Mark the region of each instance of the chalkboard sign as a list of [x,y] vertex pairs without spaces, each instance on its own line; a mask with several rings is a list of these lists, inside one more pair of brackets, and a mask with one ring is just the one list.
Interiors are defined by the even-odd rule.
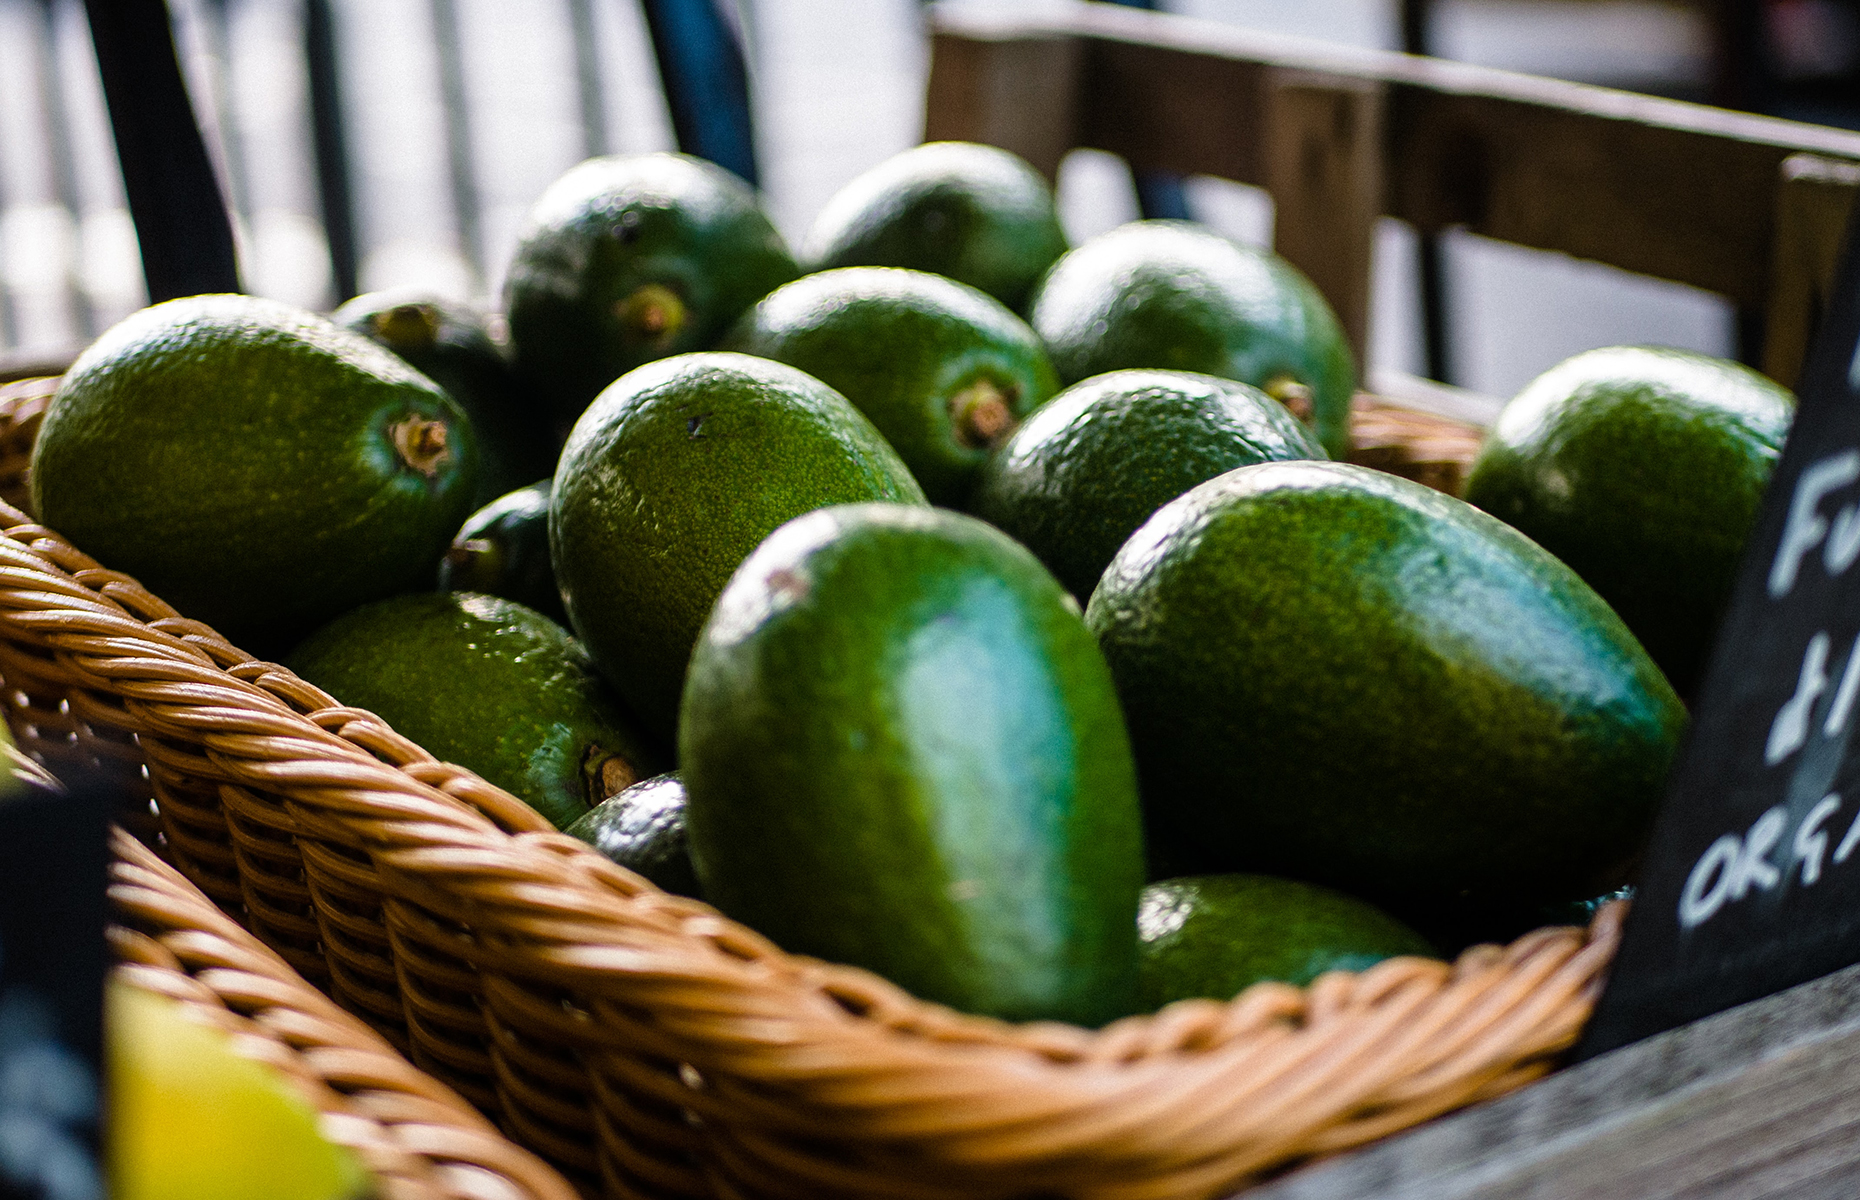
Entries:
[[104,1200],[105,1184],[98,1153],[101,1091],[102,1012],[105,968],[106,802],[100,791],[78,790],[64,796],[39,793],[0,799],[0,1131],[0,1197],[40,1200]]
[[1660,813],[1613,974],[1577,1054],[1588,1057],[1860,961],[1860,629],[1860,238],[1858,205],[1830,306],[1804,374],[1795,422],[1766,496],[1664,806]]

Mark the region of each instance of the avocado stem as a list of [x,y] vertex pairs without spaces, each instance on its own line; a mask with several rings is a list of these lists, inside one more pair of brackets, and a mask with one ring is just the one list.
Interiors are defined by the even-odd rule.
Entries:
[[949,409],[958,442],[967,449],[991,449],[1012,432],[1019,423],[1010,404],[1017,389],[1003,390],[990,380],[981,379],[954,393],[949,399]]
[[599,804],[638,782],[639,774],[623,755],[609,753],[597,745],[590,745],[583,755],[582,770],[587,801],[592,806]]
[[1311,388],[1289,374],[1282,374],[1269,380],[1263,385],[1262,390],[1285,406],[1302,424],[1311,425],[1315,418],[1315,396]]
[[439,314],[433,305],[422,303],[409,303],[396,306],[376,314],[371,321],[376,335],[398,350],[423,350],[431,348],[437,342],[441,320]]
[[685,322],[687,315],[686,305],[676,292],[660,284],[649,283],[641,286],[619,301],[615,307],[615,314],[626,333],[638,340],[663,345],[675,337]]
[[448,426],[444,420],[426,418],[418,414],[411,414],[387,427],[389,434],[398,455],[405,464],[430,479],[435,478],[452,457],[448,442]]

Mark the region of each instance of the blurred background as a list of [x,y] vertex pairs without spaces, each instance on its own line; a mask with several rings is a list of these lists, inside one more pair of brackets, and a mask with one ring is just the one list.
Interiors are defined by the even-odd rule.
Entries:
[[[325,311],[354,290],[414,284],[497,308],[502,273],[531,202],[563,170],[591,154],[674,148],[672,124],[638,0],[169,0],[177,51],[234,223],[247,290]],[[1416,47],[1451,59],[1860,128],[1860,0],[1295,0],[1164,0],[1155,7],[1200,19],[1373,48]],[[81,0],[0,0],[0,355],[14,362],[59,359],[147,300]],[[719,0],[745,47],[762,188],[771,217],[792,241],[845,181],[920,138],[929,47],[920,0]],[[1502,397],[1566,355],[1597,345],[1644,341],[1733,354],[1734,314],[1718,296],[1575,260],[1449,232],[1442,246],[1450,382]],[[1377,242],[1371,362],[1426,375],[1413,232],[1385,218]],[[1111,155],[1079,150],[1061,168],[1060,211],[1074,242],[1138,216],[1129,170]],[[1269,243],[1273,212],[1261,191],[1199,177],[1185,185],[1192,214],[1244,242]],[[334,170],[348,209],[325,220]],[[1042,0],[993,0],[995,10]],[[318,106],[326,142],[317,154]]]

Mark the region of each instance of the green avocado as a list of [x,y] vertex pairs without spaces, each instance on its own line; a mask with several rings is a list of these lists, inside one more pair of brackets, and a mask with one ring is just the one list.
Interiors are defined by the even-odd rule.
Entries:
[[560,626],[516,602],[472,593],[429,593],[401,596],[362,607],[320,629],[292,652],[285,663],[300,677],[330,693],[339,703],[369,710],[440,759],[463,766],[528,803],[558,828],[567,827],[598,803],[660,769],[657,760],[578,645]]
[[388,348],[437,383],[463,408],[478,434],[481,460],[476,502],[480,505],[553,471],[558,445],[549,431],[548,414],[526,409],[518,396],[504,349],[492,336],[487,318],[480,312],[420,290],[405,289],[357,296],[336,309],[331,320]]
[[620,375],[650,360],[713,347],[739,316],[766,293],[802,273],[748,186],[724,168],[684,154],[654,153],[590,159],[573,168],[548,188],[532,209],[506,278],[505,299],[517,377],[563,429],[573,422],[596,394]]
[[564,831],[589,843],[617,864],[637,873],[668,893],[703,899],[703,892],[690,861],[686,823],[686,795],[680,774],[672,772],[639,782],[600,803]]
[[872,500],[924,504],[923,493],[895,452],[866,418],[829,386],[787,365],[733,352],[680,355],[636,369],[605,390],[574,427],[555,475],[549,522],[551,556],[570,622],[615,688],[656,734],[673,732],[688,659],[707,614],[733,571],[766,536],[793,517],[827,505]]
[[1465,499],[1510,524],[1571,566],[1616,610],[1683,697],[1697,688],[1764,492],[1794,415],[1792,394],[1747,367],[1688,351],[1650,347],[1618,347],[1585,352],[1553,368],[1518,393],[1495,422],[1466,481]]
[[1086,621],[1100,639],[1128,719],[1152,831],[1198,871],[1252,870],[1328,884],[1391,906],[1469,896],[1495,904],[1564,900],[1600,890],[1637,851],[1654,811],[1684,723],[1684,711],[1665,679],[1611,609],[1569,569],[1511,528],[1467,504],[1407,480],[1343,463],[1289,462],[1242,467],[1200,485],[1159,510],[1119,551],[1092,597]]
[[816,376],[846,396],[889,440],[935,505],[961,507],[989,453],[1058,388],[1040,340],[1024,322],[986,294],[935,274],[891,268],[849,268],[813,274],[775,290],[744,316],[726,347],[783,362]]
[[1197,484],[1231,469],[1266,461],[1326,458],[1323,448],[1283,406],[1252,387],[1234,381],[1184,372],[1128,370],[1099,375],[1067,389],[1023,424],[986,464],[968,509],[1029,547],[1076,598],[1087,599],[1116,551],[1156,509]]
[[692,858],[710,902],[791,950],[873,969],[925,999],[1008,1019],[1057,1019],[1095,1025],[1131,1011],[1135,969],[1135,915],[1144,859],[1133,768],[1110,677],[1070,598],[1027,551],[981,521],[945,510],[867,503],[826,509],[787,523],[742,565],[717,603],[696,649],[683,704],[680,740]]
[[1077,247],[1052,267],[1031,302],[1028,319],[1045,343],[1064,385],[1121,368],[1154,368],[1197,372],[1235,379],[1266,391],[1308,422],[1331,457],[1342,459],[1348,450],[1350,409],[1357,371],[1340,324],[1324,297],[1302,273],[1271,251],[1242,246],[1202,226],[1182,221],[1139,221],[1114,229]]
[[1042,175],[1023,159],[998,147],[962,142],[938,142],[921,145],[896,155],[849,182],[821,211],[804,239],[802,256],[812,270],[858,266],[891,266],[935,273],[975,287],[1018,313],[1044,271],[1066,251],[1067,244],[1051,191]]
[[549,555],[548,532],[551,480],[544,480],[495,499],[466,519],[439,565],[437,590],[478,592],[517,601],[566,626],[568,622]]
[[73,364],[48,408],[32,455],[30,475],[34,514],[110,568],[129,573],[188,617],[206,622],[249,651],[275,656],[319,624],[368,600],[430,587],[438,560],[473,502],[478,465],[475,435],[463,411],[440,387],[379,345],[310,313],[277,302],[241,295],[203,295],[147,307],[107,331]]
[[1225,874],[1172,879],[1149,884],[1141,894],[1138,911],[1140,1004],[1147,1011],[1187,998],[1230,999],[1259,981],[1278,981],[1302,987],[1330,970],[1360,972],[1387,958],[1406,955],[1433,957],[1433,948],[1422,936],[1372,905],[1325,887],[1263,875]]

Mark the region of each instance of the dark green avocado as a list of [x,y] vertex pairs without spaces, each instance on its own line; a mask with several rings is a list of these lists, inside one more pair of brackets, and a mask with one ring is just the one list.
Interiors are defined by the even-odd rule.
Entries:
[[1028,319],[1045,343],[1063,384],[1119,369],[1154,368],[1211,374],[1253,385],[1285,403],[1313,428],[1330,457],[1342,459],[1349,448],[1349,417],[1357,370],[1339,322],[1325,299],[1301,272],[1270,251],[1242,246],[1202,226],[1182,221],[1139,221],[1114,229],[1079,246],[1055,264],[1032,299]]
[[1315,438],[1280,404],[1250,386],[1225,379],[1182,372],[1128,370],[1097,376],[1065,390],[1020,427],[984,467],[969,509],[1031,548],[1073,595],[1085,601],[1118,548],[1160,506],[1198,484],[1228,470],[1265,461],[1326,458]]
[[673,772],[638,782],[597,805],[564,831],[594,846],[615,863],[637,873],[668,893],[703,899],[703,894],[690,860],[686,827],[686,794],[679,773]]
[[1327,884],[1390,906],[1466,897],[1501,905],[1560,900],[1600,890],[1637,851],[1654,811],[1684,723],[1684,710],[1656,667],[1609,607],[1569,569],[1509,527],[1464,503],[1407,480],[1348,464],[1304,462],[1247,466],[1210,480],[1162,508],[1119,551],[1093,595],[1086,617],[1106,653],[1129,724],[1152,830],[1197,871],[1257,871]]
[[613,379],[650,360],[713,347],[741,314],[766,293],[802,273],[747,184],[723,168],[687,155],[656,153],[587,159],[547,188],[532,210],[506,278],[505,295],[517,377],[564,430]]
[[713,603],[738,565],[768,534],[793,517],[826,505],[871,500],[924,504],[923,493],[890,446],[866,418],[827,385],[785,364],[733,353],[680,355],[636,369],[608,388],[576,425],[555,475],[549,524],[552,562],[572,625],[617,691],[657,735],[672,735],[690,651]]
[[503,346],[492,336],[489,321],[481,312],[415,288],[358,295],[334,311],[331,320],[388,348],[444,388],[466,412],[479,436],[481,463],[476,500],[480,505],[552,472],[559,444],[547,413],[521,402]]
[[889,440],[935,505],[962,507],[990,450],[1009,436],[1022,419],[1052,396],[1058,385],[1039,339],[1026,324],[987,294],[934,274],[890,268],[849,268],[812,274],[775,290],[746,315],[726,343],[729,348],[787,363],[817,377],[845,395]]
[[137,579],[188,617],[206,622],[247,650],[273,658],[321,623],[372,599],[430,587],[438,560],[472,504],[478,468],[477,438],[462,410],[439,386],[378,344],[288,304],[242,295],[202,295],[141,309],[103,334],[73,365],[50,403],[33,450],[30,475],[34,513],[88,554]]
[[1567,360],[1530,384],[1508,405],[1488,435],[1467,479],[1465,498],[1523,532],[1573,568],[1615,609],[1683,697],[1696,690],[1767,484],[1794,416],[1792,394],[1747,367],[1689,351],[1650,347],[1618,347],[1591,351]]
[[1302,987],[1328,971],[1360,972],[1385,959],[1405,955],[1432,957],[1435,951],[1422,936],[1375,907],[1329,888],[1269,876],[1226,874],[1171,879],[1150,884],[1141,893],[1138,915],[1141,1006],[1148,1011],[1185,998],[1230,999],[1255,983],[1273,980]]
[[595,671],[582,648],[558,624],[512,600],[456,591],[402,596],[362,607],[317,631],[290,655],[285,665],[347,706],[368,709],[440,759],[463,766],[528,803],[558,828],[566,827],[598,803],[660,769],[658,759]]
[[1040,276],[1068,248],[1050,187],[1030,164],[1007,150],[975,143],[934,141],[897,154],[848,183],[821,211],[805,238],[802,257],[813,271],[856,266],[892,266],[939,274],[980,289],[1013,310],[1021,311]]
[[709,900],[790,950],[871,968],[926,999],[1009,1019],[1057,1019],[1095,1025],[1131,1011],[1135,968],[1135,914],[1144,861],[1133,770],[1109,675],[1070,598],[1030,554],[989,525],[946,510],[868,503],[825,509],[784,525],[744,563],[718,601],[694,653],[679,737],[692,857]]
[[549,555],[548,526],[551,480],[544,480],[499,497],[467,518],[439,565],[437,590],[478,592],[517,601],[566,626],[568,622]]

